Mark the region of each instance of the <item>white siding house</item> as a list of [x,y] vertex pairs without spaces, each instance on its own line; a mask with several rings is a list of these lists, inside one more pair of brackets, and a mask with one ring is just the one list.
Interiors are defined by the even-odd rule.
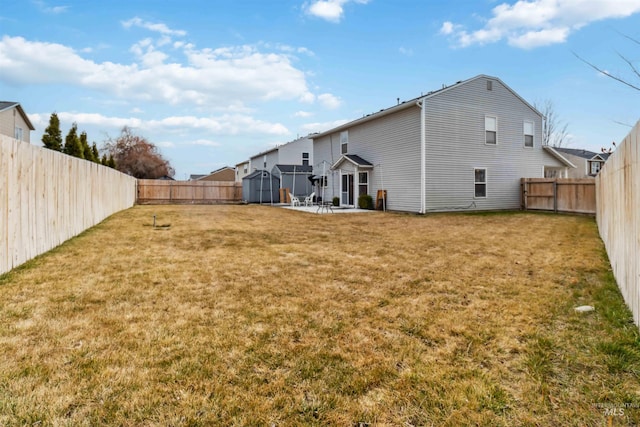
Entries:
[[375,200],[378,190],[387,190],[387,208],[391,210],[425,213],[430,211],[516,209],[520,207],[520,177],[544,177],[545,168],[566,168],[574,166],[551,154],[542,144],[542,115],[498,78],[480,75],[356,120],[328,131],[313,135],[314,175],[326,177],[326,187],[319,186],[315,191],[326,201],[337,195],[342,206],[355,206],[360,193],[370,194]]
[[554,149],[560,153],[570,161],[576,165],[576,169],[571,169],[568,174],[568,178],[593,178],[597,175],[604,165],[610,154],[608,153],[597,153],[582,149],[567,148],[559,147]]
[[35,130],[35,129],[31,122],[19,103],[15,102],[0,101],[0,134],[25,142],[30,143],[30,131]]

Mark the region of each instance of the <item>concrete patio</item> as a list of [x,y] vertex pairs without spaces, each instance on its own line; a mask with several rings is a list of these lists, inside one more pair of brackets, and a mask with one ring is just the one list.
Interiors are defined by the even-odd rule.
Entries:
[[294,207],[289,204],[280,204],[276,206],[292,210],[316,214],[336,214],[359,213],[372,213],[378,211],[365,209],[353,208],[337,207],[333,206],[327,209],[326,207],[322,206],[315,205],[311,206],[296,206]]

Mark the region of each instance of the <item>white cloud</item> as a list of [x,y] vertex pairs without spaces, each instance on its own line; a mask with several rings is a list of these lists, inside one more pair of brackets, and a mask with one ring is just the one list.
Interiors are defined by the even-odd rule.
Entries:
[[623,18],[640,12],[640,0],[622,0],[614,2],[610,0],[520,0],[512,4],[503,3],[493,8],[491,18],[487,20],[483,28],[469,32],[463,26],[447,21],[442,24],[439,33],[451,37],[456,46],[463,47],[474,45],[482,45],[506,39],[509,45],[524,49],[528,49],[565,42],[571,33],[593,22],[606,19]]
[[310,123],[303,125],[300,130],[304,133],[310,134],[317,132],[323,132],[333,128],[345,124],[350,120],[334,120],[336,121]]
[[176,146],[173,142],[167,141],[162,141],[155,144],[156,146],[164,148],[173,148]]
[[310,117],[314,114],[313,113],[304,111],[296,111],[298,112],[294,113],[294,117],[298,117],[305,118]]
[[[94,127],[106,131],[118,131],[125,126],[149,132],[162,133],[189,130],[199,130],[222,135],[256,134],[285,135],[289,133],[288,129],[282,124],[262,121],[246,115],[231,115],[227,114],[217,117],[171,116],[160,119],[145,120],[133,117],[111,117],[93,113],[57,112],[60,122],[66,125],[73,123],[78,123],[79,128],[88,127]],[[29,118],[37,128],[46,128],[51,114],[39,114],[29,114]],[[199,145],[206,145],[201,142]]]
[[41,0],[33,0],[32,3],[36,5],[40,10],[41,11],[48,14],[59,14],[64,12],[68,10],[69,6],[48,6],[47,3]]
[[307,14],[309,14],[331,22],[339,22],[342,18],[344,14],[344,5],[350,2],[365,4],[370,0],[317,0],[309,4],[305,4],[304,8]]
[[453,33],[454,31],[454,24],[448,21],[447,21],[443,23],[440,30],[440,34],[449,35]]
[[233,135],[258,133],[260,134],[285,135],[289,133],[288,129],[282,124],[265,122],[246,115],[234,115],[226,114],[219,117],[172,116],[159,120],[151,120],[143,123],[141,127],[155,130],[162,129],[169,131],[173,129],[184,129],[184,128],[205,130],[212,133]]
[[318,101],[326,108],[331,109],[335,109],[339,108],[342,102],[339,98],[333,95],[328,93],[324,93],[317,96]]
[[413,56],[413,50],[409,48],[400,47],[399,50],[399,51],[402,55],[409,56]]
[[149,101],[175,105],[184,104],[221,107],[229,104],[231,99],[235,105],[243,105],[250,102],[274,100],[298,100],[302,102],[313,102],[315,96],[308,90],[305,73],[294,66],[290,56],[283,53],[263,52],[249,45],[216,49],[197,49],[191,43],[180,46],[185,59],[185,64],[176,62],[166,63],[168,55],[158,48],[151,39],[145,39],[132,46],[131,50],[137,57],[137,62],[126,64],[107,62],[98,63],[84,58],[74,49],[60,44],[30,41],[20,37],[3,36],[0,40],[0,82],[21,85],[46,84],[67,84],[104,93],[128,100]]
[[199,139],[192,141],[188,142],[188,144],[195,145],[205,146],[214,147],[220,147],[221,145],[220,143],[213,141],[205,139]]
[[121,21],[122,26],[125,28],[130,28],[134,26],[146,29],[150,31],[158,32],[162,34],[167,36],[171,35],[180,36],[185,36],[187,33],[183,30],[173,30],[169,28],[166,24],[160,23],[152,23],[145,21],[138,17],[135,17],[126,21]]

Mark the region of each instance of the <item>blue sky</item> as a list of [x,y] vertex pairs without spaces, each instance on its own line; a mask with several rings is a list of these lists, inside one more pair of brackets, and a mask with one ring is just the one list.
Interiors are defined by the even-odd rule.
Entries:
[[52,111],[59,113],[64,137],[73,122],[100,146],[107,137],[116,137],[125,124],[157,145],[176,169],[176,178],[232,166],[263,150],[349,121],[441,87],[482,74],[497,76],[532,104],[551,100],[560,119],[568,124],[570,147],[597,150],[623,138],[640,117],[640,93],[601,75],[576,58],[575,53],[614,74],[640,84],[639,79],[617,54],[623,54],[639,66],[640,46],[624,36],[640,39],[640,0],[522,0],[518,1],[330,0],[255,0],[173,1],[136,0],[101,2],[50,0],[2,1],[0,9],[0,100],[20,102],[36,126],[31,142],[39,143]]

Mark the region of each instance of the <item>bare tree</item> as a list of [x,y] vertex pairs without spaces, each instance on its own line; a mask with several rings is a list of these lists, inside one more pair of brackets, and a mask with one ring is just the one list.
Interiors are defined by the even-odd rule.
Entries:
[[139,179],[156,179],[166,175],[173,176],[175,172],[168,160],[164,159],[156,146],[145,138],[134,133],[131,128],[125,126],[121,131],[120,136],[114,140],[110,138],[105,142],[105,149],[114,160],[116,169]]
[[542,137],[544,145],[549,145],[555,147],[560,147],[564,146],[568,143],[569,135],[567,130],[568,128],[568,124],[561,121],[556,111],[553,101],[547,99],[541,104],[543,105],[534,104],[534,107],[542,113],[544,117],[543,124],[543,132]]
[[[577,53],[573,52],[574,56],[586,64],[600,73],[633,89],[640,91],[640,84],[631,82],[629,79],[611,73],[607,71],[587,60],[578,55]],[[625,62],[635,76],[640,80],[640,71],[636,65],[626,56],[616,52],[619,57]],[[621,33],[622,36],[635,43],[640,45],[640,41],[629,36]]]

